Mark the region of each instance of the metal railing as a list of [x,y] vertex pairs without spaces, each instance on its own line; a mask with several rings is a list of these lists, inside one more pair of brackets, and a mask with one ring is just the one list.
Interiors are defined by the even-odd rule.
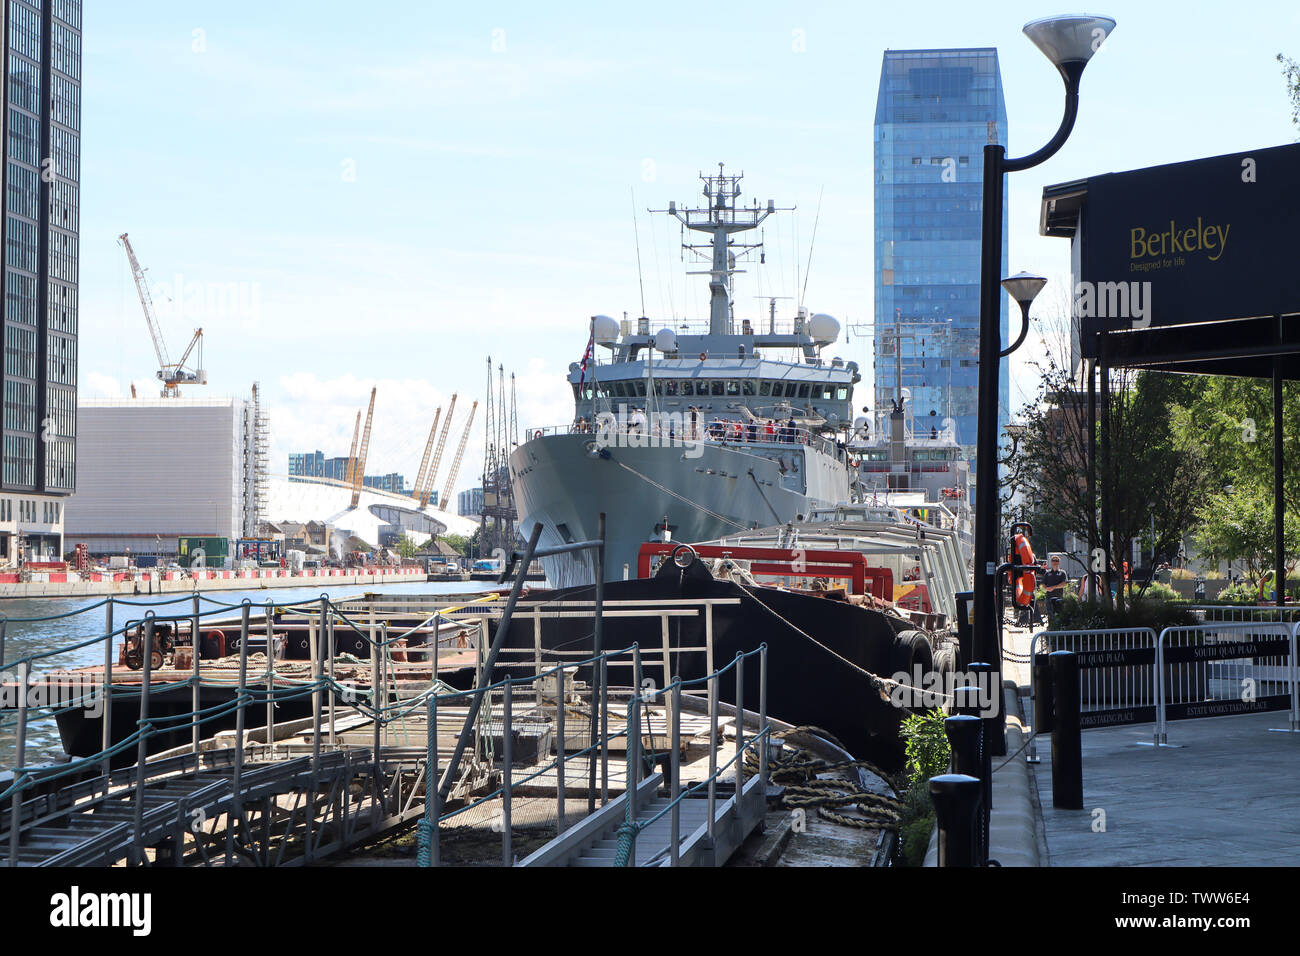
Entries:
[[[336,680],[336,625],[341,621],[359,630],[365,627],[327,597],[287,606],[266,603],[264,621],[254,625],[250,600],[202,611],[198,594],[168,601],[140,602],[110,598],[66,614],[24,620],[29,623],[59,619],[105,608],[105,632],[66,646],[36,652],[0,664],[0,673],[12,676],[0,689],[16,698],[0,729],[12,729],[15,756],[11,781],[0,789],[0,801],[9,800],[9,813],[5,815],[9,865],[17,865],[24,832],[46,820],[63,818],[114,797],[129,800],[133,815],[126,833],[129,863],[144,862],[145,834],[157,832],[157,808],[147,810],[144,789],[154,780],[175,772],[174,759],[150,757],[150,749],[165,734],[174,741],[188,735],[190,744],[167,752],[189,754],[184,772],[195,773],[211,762],[213,724],[234,722],[226,796],[233,816],[239,816],[250,743],[250,707],[264,708],[264,742],[255,749],[258,764],[285,758],[278,752],[276,709],[289,702],[310,700],[311,756],[307,763],[314,782],[326,768],[322,751],[339,748],[335,724],[342,709],[371,715],[375,725],[375,781],[379,781],[379,728],[403,705],[391,650],[407,644],[423,624],[390,638],[386,626],[371,622],[369,688]],[[60,764],[28,766],[27,747],[30,726],[82,709],[102,723],[100,751]],[[308,617],[309,661],[297,663],[295,673],[282,673],[287,664],[275,653],[284,646],[277,633],[277,611]],[[231,630],[228,609],[239,610],[237,670],[203,658],[202,626],[205,620]],[[178,635],[182,622],[190,627],[192,670],[169,669],[168,679],[156,680],[156,665],[166,658],[155,639],[165,625]],[[32,682],[33,666],[71,654],[83,659],[86,651],[103,644],[102,672],[57,669]],[[114,652],[117,638],[135,638],[141,653],[137,679],[125,683]],[[120,741],[112,736],[114,708],[138,702],[136,729]],[[160,712],[156,699],[165,694],[173,697],[189,689],[190,710],[179,713]],[[121,605],[150,607],[143,618],[114,627],[114,610]],[[221,690],[227,698],[216,705],[200,706],[203,690]],[[190,613],[157,614],[157,607],[191,601]],[[432,639],[432,675],[425,683],[432,690],[441,686],[436,679],[437,638]],[[135,762],[128,770],[114,769],[114,759],[134,752]],[[265,653],[265,666],[256,672],[250,668],[253,651]],[[226,862],[234,853],[234,826],[227,828]],[[179,801],[181,812],[194,809],[187,800]],[[330,703],[326,728],[325,699]]]
[[1156,649],[1156,669],[1159,680],[1155,743],[1160,746],[1167,745],[1168,720],[1288,709],[1290,732],[1300,731],[1300,696],[1297,685],[1297,634],[1300,624],[1276,623],[1208,623],[1195,626],[1166,628],[1161,632]]
[[[1191,626],[1164,628],[1159,634],[1148,628],[1038,632],[1032,639],[1030,693],[1036,734],[1050,725],[1051,700],[1046,698],[1042,671],[1046,649],[1072,651],[1078,658],[1082,729],[1137,723],[1154,723],[1153,745],[1167,746],[1169,720],[1283,710],[1289,711],[1289,732],[1300,732],[1300,669],[1297,665],[1297,640],[1300,622],[1255,622],[1217,621]],[[1029,759],[1037,760],[1036,739],[1031,742]]]
[[821,433],[802,427],[777,424],[772,432],[768,432],[766,423],[748,423],[736,419],[701,421],[695,429],[678,421],[686,413],[674,414],[672,427],[661,424],[638,429],[634,427],[601,428],[593,423],[583,422],[557,426],[544,426],[528,429],[525,437],[530,440],[555,435],[590,435],[608,447],[675,447],[685,444],[706,444],[726,447],[753,445],[771,446],[798,445],[813,448],[833,457],[845,458],[844,449],[838,441]]
[[1203,621],[1212,622],[1268,623],[1281,621],[1291,623],[1300,622],[1300,607],[1292,606],[1279,607],[1274,605],[1206,605],[1189,605],[1185,607]]

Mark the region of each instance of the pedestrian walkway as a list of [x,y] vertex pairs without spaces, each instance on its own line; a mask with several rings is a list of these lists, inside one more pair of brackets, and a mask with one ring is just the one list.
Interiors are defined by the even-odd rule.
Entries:
[[1061,810],[1053,807],[1049,745],[1045,740],[1036,774],[1050,866],[1291,866],[1300,852],[1300,734],[1270,733],[1268,729],[1287,726],[1285,712],[1186,720],[1171,725],[1170,741],[1179,747],[1151,748],[1152,724],[1134,725],[1086,731],[1082,734],[1084,810]]
[[[1082,733],[1084,810],[1063,810],[1052,807],[1050,734],[1036,742],[1042,763],[1025,765],[1037,819],[1021,819],[1018,833],[1015,824],[1025,805],[1017,799],[1000,802],[995,789],[990,855],[1009,866],[1035,833],[1044,866],[1229,866],[1292,865],[1300,850],[1300,734],[1269,732],[1288,725],[1285,711],[1178,721],[1170,725],[1169,742],[1178,746],[1154,748],[1152,723],[1086,730]],[[1032,631],[1008,628],[1004,635],[1006,679],[1020,683],[1022,694],[1028,694],[1029,666],[1013,658],[1028,658]],[[1019,722],[1008,718],[1008,755],[1019,746]],[[1033,723],[1030,701],[1022,696],[1026,723]],[[1011,764],[995,776],[995,782],[1015,766]]]

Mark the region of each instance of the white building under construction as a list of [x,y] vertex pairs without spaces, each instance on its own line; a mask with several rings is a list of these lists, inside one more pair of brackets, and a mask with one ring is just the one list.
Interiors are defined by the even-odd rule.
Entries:
[[76,493],[68,501],[65,518],[65,547],[70,550],[83,541],[94,555],[177,555],[178,536],[255,538],[259,520],[265,516],[267,489],[267,426],[254,385],[253,399],[223,398],[85,399],[78,403],[78,472]]

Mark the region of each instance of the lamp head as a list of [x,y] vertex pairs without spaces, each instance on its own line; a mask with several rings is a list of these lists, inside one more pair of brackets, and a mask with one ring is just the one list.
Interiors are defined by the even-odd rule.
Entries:
[[1026,316],[1033,300],[1046,284],[1047,279],[1041,276],[1023,272],[1001,280],[1001,285],[1007,292],[1020,306]]
[[1023,32],[1049,59],[1067,79],[1077,83],[1084,67],[1115,27],[1116,23],[1112,18],[1084,15],[1065,15],[1034,20],[1023,27]]

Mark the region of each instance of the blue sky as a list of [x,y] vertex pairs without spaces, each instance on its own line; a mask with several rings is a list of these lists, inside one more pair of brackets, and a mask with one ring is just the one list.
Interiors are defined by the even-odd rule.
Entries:
[[[1051,136],[1061,116],[1061,84],[1049,63],[1019,31],[1027,20],[1063,11],[1028,3],[651,5],[355,3],[315,2],[90,2],[84,21],[80,377],[84,397],[123,394],[132,380],[151,395],[154,358],[118,235],[126,230],[149,272],[169,348],[177,354],[201,324],[210,384],[190,394],[244,394],[257,379],[270,406],[275,471],[291,449],[346,454],[356,413],[373,385],[380,387],[368,472],[416,471],[434,408],[458,390],[457,427],[484,389],[486,356],[518,374],[521,426],[559,423],[572,414],[563,374],[585,347],[587,316],[640,312],[632,209],[638,209],[647,312],[654,322],[707,316],[706,280],[682,275],[677,231],[644,210],[698,197],[696,173],[721,161],[746,172],[747,196],[799,208],[767,231],[769,269],[738,280],[738,315],[758,310],[757,292],[794,295],[796,234],[802,271],[820,193],[825,190],[805,301],[850,323],[872,316],[871,125],[883,49],[991,45],[999,48],[1013,156],[1034,150]],[[1010,266],[1064,279],[1068,243],[1036,236],[1038,205],[1043,185],[1107,172],[1294,141],[1277,52],[1300,58],[1300,8],[1280,2],[1237,7],[1201,3],[1118,3],[1097,7],[1119,24],[1084,76],[1079,121],[1069,144],[1046,165],[1010,177]],[[1042,346],[1038,334],[1014,359],[1012,397],[1017,406],[1034,383],[1026,364]],[[481,410],[457,487],[476,484],[482,453]],[[870,342],[855,336],[834,351],[870,369]],[[1042,299],[1048,310],[1064,302],[1062,286]]]

